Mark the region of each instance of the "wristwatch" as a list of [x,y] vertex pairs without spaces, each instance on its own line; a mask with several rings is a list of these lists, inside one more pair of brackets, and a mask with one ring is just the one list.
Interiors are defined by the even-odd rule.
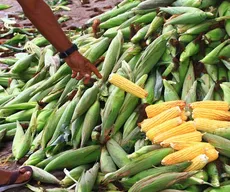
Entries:
[[73,53],[74,52],[78,50],[78,48],[76,44],[73,44],[70,48],[65,51],[60,53],[59,56],[62,60],[63,59],[67,57]]

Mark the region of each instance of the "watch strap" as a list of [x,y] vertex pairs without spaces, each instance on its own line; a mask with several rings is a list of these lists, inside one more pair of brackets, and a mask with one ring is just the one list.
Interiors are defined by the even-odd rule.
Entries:
[[63,52],[62,52],[59,54],[60,58],[64,59],[65,58],[72,54],[74,52],[78,50],[78,48],[76,44],[73,44],[70,48]]

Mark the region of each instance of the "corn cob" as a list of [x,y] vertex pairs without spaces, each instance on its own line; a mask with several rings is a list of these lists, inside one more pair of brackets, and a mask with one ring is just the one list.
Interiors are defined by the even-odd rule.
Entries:
[[124,187],[128,189],[132,187],[135,183],[144,178],[151,175],[152,176],[156,176],[160,175],[164,173],[174,172],[178,172],[182,171],[192,163],[188,161],[177,164],[168,166],[164,166],[152,168],[141,172],[137,174],[132,177],[127,178],[123,178],[121,182]]
[[106,146],[109,153],[114,163],[120,168],[130,163],[130,161],[128,157],[126,152],[123,149],[114,139],[109,139],[111,140],[107,141]]
[[218,152],[222,155],[227,156],[225,157],[230,157],[230,152],[229,154],[230,148],[230,144],[229,140],[219,136],[208,133],[206,133],[203,135],[203,139],[208,142],[215,147]]
[[190,116],[190,112],[188,111],[182,110],[181,117],[182,120],[185,121],[189,118],[187,117]]
[[119,29],[118,32],[116,36],[112,41],[109,46],[109,47],[106,53],[105,59],[103,65],[102,70],[101,72],[103,77],[102,79],[104,82],[107,81],[108,78],[113,68],[119,57],[121,50],[121,49],[123,42],[123,36],[121,31]]
[[188,141],[190,142],[172,142],[170,143],[170,147],[171,147],[176,150],[181,150],[188,147],[194,146],[198,144],[202,144],[202,142],[192,142]]
[[100,117],[100,104],[98,100],[95,101],[95,102],[89,109],[85,116],[82,129],[81,146],[82,147],[84,147],[89,139],[92,132],[95,126],[96,126],[98,121]]
[[160,143],[163,147],[169,146],[170,143],[175,142],[180,142],[185,141],[183,142],[190,140],[188,141],[200,142],[202,139],[202,134],[198,131],[193,132],[189,133],[176,136],[169,138]]
[[81,176],[83,172],[84,170],[85,172],[85,170],[90,168],[90,165],[82,165],[80,166],[79,166],[73,169],[69,172],[69,175],[66,175],[64,179],[62,179],[60,183],[62,187],[68,187],[73,184],[74,184],[74,181],[69,177],[70,175],[73,179],[78,180]]
[[[49,172],[55,170],[66,168],[73,168],[79,165],[81,165],[94,162],[99,158],[100,154],[100,146],[96,145],[93,145],[89,146],[75,150],[66,151],[64,152],[59,156],[58,156],[46,165],[45,170]],[[78,161],[75,161],[76,156],[78,156]]]
[[45,151],[42,149],[40,149],[38,150],[30,155],[30,156],[24,163],[24,165],[35,165],[39,163],[40,161],[44,160],[46,155],[45,156]]
[[113,84],[123,90],[136,96],[140,98],[146,98],[148,94],[146,91],[139,86],[133,83],[127,79],[117,74],[112,74],[111,76],[110,74],[109,82]]
[[174,107],[172,108],[167,110],[162,112],[163,113],[161,113],[150,119],[147,119],[147,121],[142,123],[141,124],[141,130],[145,132],[146,132],[155,126],[159,125],[164,122],[168,120],[172,119],[181,115],[181,111],[179,107]]
[[199,155],[190,161],[193,163],[183,171],[185,171],[190,172],[188,171],[193,171],[202,169],[207,165],[209,158],[204,154],[200,154],[202,155]]
[[76,187],[75,191],[80,192],[91,192],[95,183],[97,175],[98,175],[99,165],[99,163],[96,163],[93,167],[85,172],[84,171],[77,186]]
[[116,180],[125,176],[132,176],[142,171],[146,170],[150,168],[154,165],[158,165],[165,156],[173,152],[172,149],[168,148],[163,148],[165,149],[158,149],[147,153],[137,158],[124,166],[118,170],[114,172],[106,174],[103,182],[106,183]]
[[194,159],[196,157],[201,154],[205,154],[206,151],[210,148],[209,146],[205,146],[205,148],[203,144],[199,144],[192,146],[170,154],[163,159],[161,163],[164,165],[170,165]]
[[147,24],[151,23],[151,21],[155,18],[156,14],[155,10],[154,12],[152,12],[145,14],[142,16],[138,18],[133,22],[135,23],[142,23]]
[[162,133],[166,132],[171,129],[176,128],[174,127],[178,126],[183,123],[182,119],[180,117],[176,117],[176,118],[171,119],[164,122],[156,126],[151,128],[151,129],[146,132],[146,135],[150,141],[153,141],[155,137],[161,134]]
[[209,132],[211,133],[215,131],[216,129],[221,128],[230,128],[230,123],[229,121],[225,121],[213,120],[205,118],[198,118],[194,119],[196,127],[197,130],[205,132]]
[[219,156],[219,152],[216,150],[214,149],[216,148],[212,148],[208,149],[205,153],[205,154],[208,158],[208,162],[211,162],[216,160]]
[[229,104],[227,102],[223,101],[201,101],[197,102],[194,102],[189,105],[192,109],[201,108],[212,109],[219,110],[228,111],[229,109]]
[[102,173],[108,173],[113,172],[117,170],[116,167],[116,166],[113,161],[111,157],[106,148],[107,147],[103,147],[101,150],[100,163],[100,168]]
[[196,173],[192,172],[185,172],[179,173],[174,172],[170,173],[165,173],[158,176],[149,176],[135,183],[129,190],[129,192],[147,192],[149,191],[154,192],[161,191],[164,189],[168,188],[175,183],[182,181],[190,177]]
[[212,109],[202,108],[197,108],[195,109],[194,109],[192,113],[192,117],[195,119],[196,118],[205,118],[214,120],[218,120],[229,121],[230,119],[230,112],[226,111]]
[[155,137],[154,136],[153,142],[155,143],[159,143],[171,137],[177,136],[179,135],[188,133],[196,131],[195,125],[193,121],[189,121],[189,122],[182,123],[182,124],[178,126],[168,130],[169,131],[163,132],[162,132]]
[[175,89],[167,80],[163,79],[164,91],[164,99],[166,102],[169,101],[175,100],[179,100],[180,98],[178,95],[178,94]]
[[224,101],[228,102],[230,105],[230,96],[229,98],[230,94],[230,86],[226,85],[228,84],[222,83],[221,82],[220,86],[223,91],[224,95]]
[[220,177],[218,169],[216,162],[212,162],[208,164],[207,167],[207,172],[210,179],[210,181],[213,187],[217,188],[220,187]]
[[146,113],[148,117],[149,118],[153,117],[164,111],[169,109],[173,107],[179,106],[182,110],[185,107],[186,103],[182,100],[175,100],[177,101],[173,101],[163,102],[158,104],[150,105],[145,108]]
[[31,167],[33,171],[32,178],[37,181],[44,183],[55,184],[60,184],[60,182],[56,177],[49,173],[39,168],[34,166],[29,166]]

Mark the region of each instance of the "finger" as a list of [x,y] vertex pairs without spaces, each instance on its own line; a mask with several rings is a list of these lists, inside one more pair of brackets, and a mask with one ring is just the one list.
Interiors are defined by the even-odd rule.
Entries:
[[71,77],[74,78],[77,76],[78,72],[72,70],[72,74]]
[[80,72],[79,71],[78,77],[77,75],[76,79],[79,80],[83,79],[84,75],[84,73]]
[[84,79],[84,84],[88,84],[90,80],[91,76],[89,74],[85,74]]
[[90,64],[89,67],[92,72],[100,79],[102,78],[102,76],[98,70],[95,66]]

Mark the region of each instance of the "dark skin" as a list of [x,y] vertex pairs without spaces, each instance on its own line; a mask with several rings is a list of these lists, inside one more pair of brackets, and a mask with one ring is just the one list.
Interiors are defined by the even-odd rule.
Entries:
[[[21,6],[25,14],[39,31],[57,50],[57,51],[62,52],[66,50],[72,46],[72,44],[59,25],[56,19],[49,6],[42,0],[17,0]],[[92,71],[98,78],[102,77],[97,68],[93,65],[83,56],[77,51],[76,51],[64,60],[69,65],[72,70],[72,77],[79,80],[84,78],[84,83],[88,83],[91,77]]]
[[[25,14],[33,24],[46,39],[55,47],[58,52],[63,52],[68,49],[72,46],[72,44],[59,25],[54,15],[48,5],[42,0],[17,0],[21,6]],[[72,70],[72,77],[78,79],[78,80],[83,79],[85,84],[89,82],[92,72],[99,78],[103,78],[95,66],[91,64],[88,60],[77,51],[73,53],[65,59],[66,62]],[[15,183],[22,183],[26,181],[31,177],[31,173],[22,168],[18,170],[20,174],[18,178]],[[8,182],[11,175],[11,171],[0,170],[0,185],[4,185]]]

